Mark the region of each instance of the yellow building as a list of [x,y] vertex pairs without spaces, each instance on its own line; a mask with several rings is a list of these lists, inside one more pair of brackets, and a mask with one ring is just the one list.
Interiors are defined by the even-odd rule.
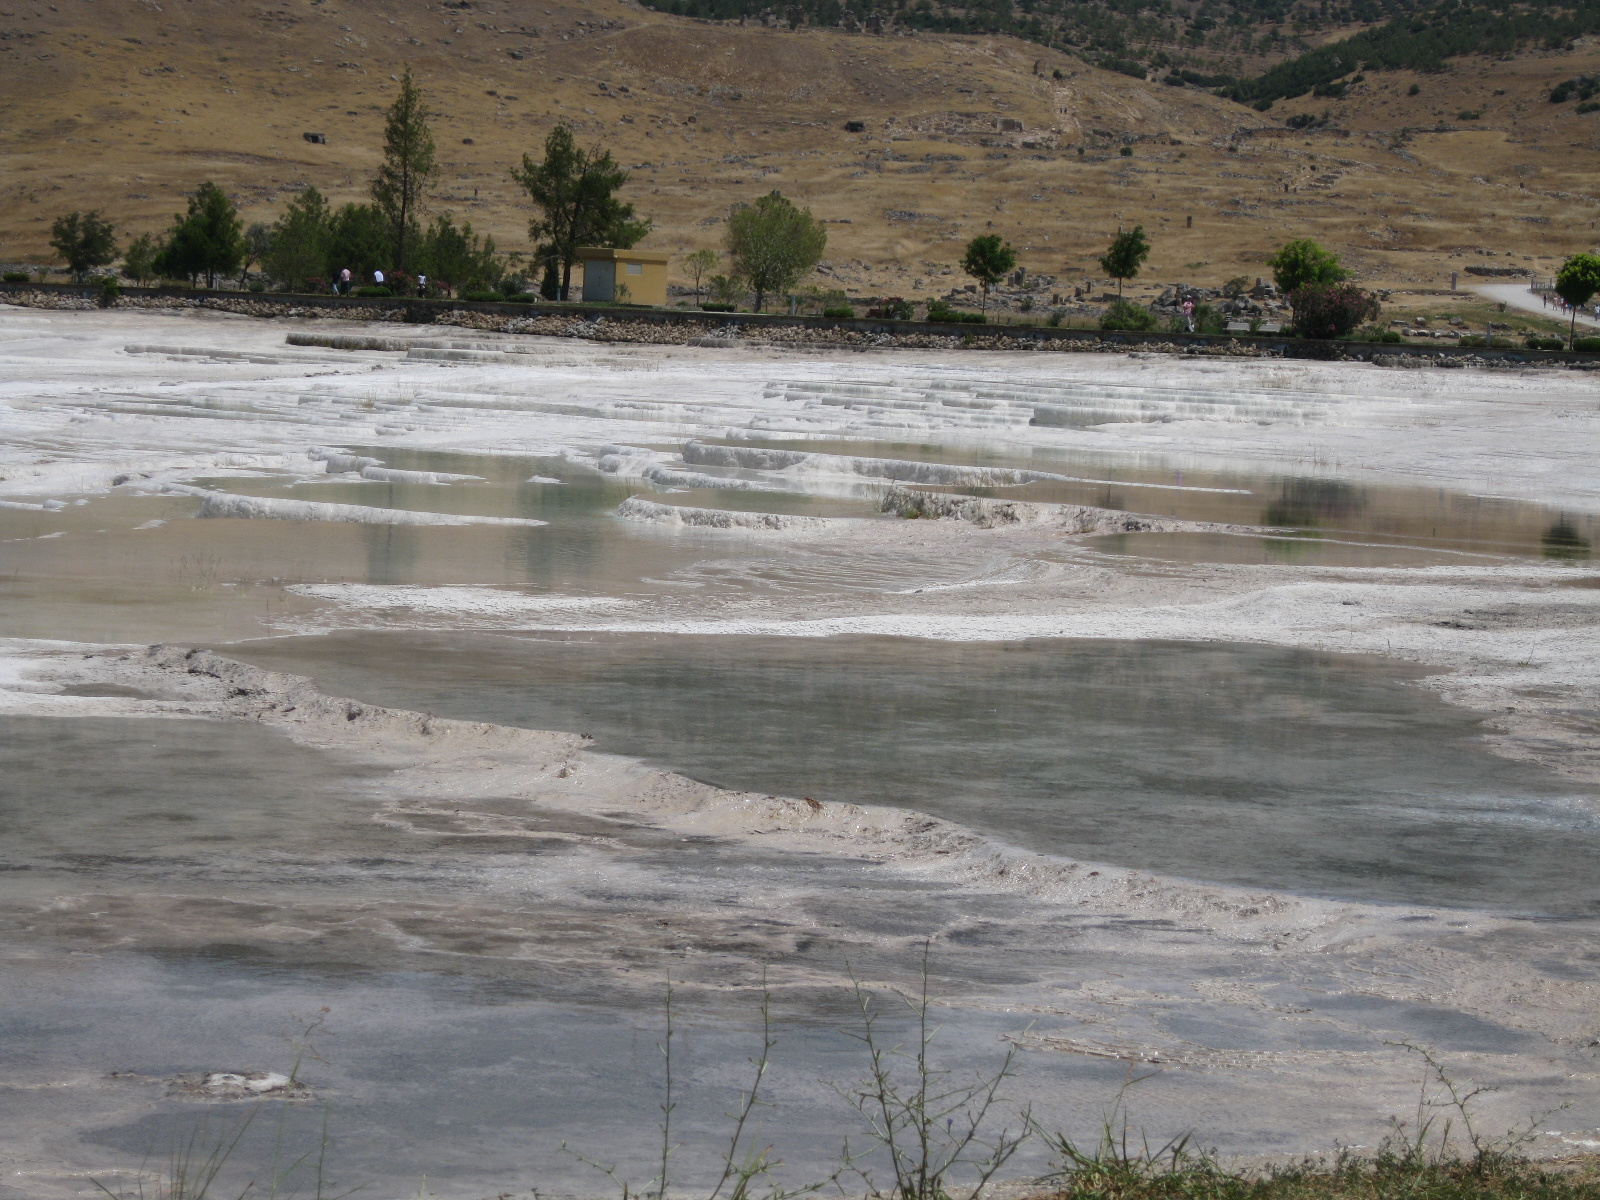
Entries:
[[577,253],[584,269],[583,296],[585,301],[615,302],[663,306],[667,303],[667,253],[641,250],[580,247]]

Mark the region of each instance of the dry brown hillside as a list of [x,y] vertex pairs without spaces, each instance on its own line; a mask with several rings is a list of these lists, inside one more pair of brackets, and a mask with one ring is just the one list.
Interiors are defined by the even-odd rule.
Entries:
[[[1145,223],[1156,245],[1148,277],[1203,282],[1263,273],[1260,260],[1287,236],[1315,236],[1335,246],[1373,283],[1437,284],[1466,262],[1547,263],[1596,241],[1596,115],[1545,101],[1549,83],[1600,67],[1595,47],[1507,62],[1468,61],[1442,76],[1372,75],[1344,101],[1287,102],[1265,115],[1197,90],[1134,80],[1012,38],[891,36],[704,23],[655,13],[623,0],[286,1],[272,6],[216,0],[0,0],[0,262],[48,261],[48,222],[70,208],[100,207],[128,233],[163,228],[199,181],[213,178],[238,199],[248,221],[271,221],[293,191],[311,182],[339,201],[362,198],[399,69],[409,63],[430,97],[445,174],[435,203],[493,233],[504,248],[525,248],[527,211],[506,170],[561,120],[635,169],[629,195],[657,227],[646,245],[678,251],[718,242],[728,204],[777,188],[831,222],[828,264],[838,279],[867,294],[931,295],[973,234],[998,230],[1018,246],[1028,269],[1073,281],[1099,274],[1092,262],[1119,224]],[[1284,116],[1327,111],[1329,126],[1306,134],[1285,130]]]

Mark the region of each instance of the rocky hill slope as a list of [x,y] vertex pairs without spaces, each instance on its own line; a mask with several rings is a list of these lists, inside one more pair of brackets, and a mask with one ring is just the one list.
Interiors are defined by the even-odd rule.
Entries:
[[1024,266],[1070,286],[1099,274],[1092,261],[1119,227],[1143,222],[1155,243],[1150,278],[1206,282],[1263,273],[1262,260],[1286,236],[1314,236],[1334,245],[1373,283],[1436,285],[1469,261],[1541,266],[1596,241],[1593,155],[1600,116],[1547,101],[1551,83],[1597,68],[1591,43],[1502,61],[1466,60],[1444,74],[1370,73],[1342,98],[1286,100],[1265,114],[1194,87],[1142,81],[1012,37],[850,32],[844,29],[692,20],[617,0],[289,0],[269,7],[210,0],[10,0],[0,19],[0,261],[47,261],[48,222],[61,211],[97,206],[129,233],[163,228],[199,181],[213,178],[240,201],[247,221],[271,221],[291,193],[310,182],[339,200],[363,198],[398,71],[410,64],[432,103],[444,174],[434,203],[492,232],[506,249],[526,248],[527,207],[507,171],[559,120],[634,168],[628,195],[656,227],[646,245],[678,252],[718,243],[729,204],[778,188],[829,221],[828,279],[866,294],[928,295],[946,289],[962,244],[977,232],[1001,232],[1019,248]]

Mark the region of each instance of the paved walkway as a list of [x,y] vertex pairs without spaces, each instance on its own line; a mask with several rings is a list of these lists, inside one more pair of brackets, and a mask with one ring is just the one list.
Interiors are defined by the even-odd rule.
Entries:
[[[1493,301],[1505,303],[1509,306],[1536,313],[1566,322],[1571,319],[1569,315],[1556,308],[1546,306],[1537,293],[1532,292],[1526,283],[1509,284],[1488,284],[1476,286],[1473,290]],[[1600,319],[1580,313],[1577,319],[1579,324],[1600,327]]]

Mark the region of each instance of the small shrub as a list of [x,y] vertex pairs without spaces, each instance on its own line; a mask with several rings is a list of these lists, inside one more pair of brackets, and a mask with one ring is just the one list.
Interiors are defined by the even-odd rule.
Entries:
[[835,305],[824,308],[822,313],[823,317],[833,319],[853,319],[856,315],[853,308],[843,305]]
[[535,293],[522,292],[515,294],[507,295],[504,300],[509,303],[532,304],[540,302],[542,298]]
[[387,297],[392,295],[391,289],[383,286],[365,286],[356,290],[354,294],[360,297]]
[[868,309],[867,315],[873,318],[902,320],[913,320],[914,310],[912,303],[900,297],[890,297],[884,299],[880,305]]
[[1131,146],[1122,146],[1119,151],[1119,155],[1123,157],[1132,157],[1133,153],[1133,150]]
[[1366,322],[1379,317],[1380,305],[1377,297],[1351,283],[1306,285],[1291,292],[1289,298],[1294,314],[1295,325],[1301,337],[1317,339],[1333,339],[1345,337]]
[[1481,119],[1483,115],[1482,110],[1464,110],[1457,113],[1457,119],[1463,121],[1477,121]]
[[267,290],[267,285],[259,279],[250,283],[248,289],[252,293],[265,293]]
[[1600,337],[1577,337],[1573,342],[1573,350],[1581,352],[1600,352]]
[[736,311],[735,305],[731,303],[724,303],[707,301],[702,303],[699,308],[703,311],[708,312],[731,313]]
[[1053,310],[1046,322],[1049,327],[1056,328],[1060,327],[1064,315],[1061,310]]
[[947,300],[939,297],[929,304],[926,319],[931,322],[959,322],[961,318],[961,313],[951,308]]
[[1414,82],[1409,88],[1407,94],[1409,96],[1416,96],[1420,94],[1420,85]]
[[1574,111],[1579,114],[1585,114],[1600,111],[1600,101],[1595,101],[1591,100],[1578,104]]
[[[1517,348],[1515,342],[1508,338],[1502,337],[1494,337],[1490,342],[1482,335],[1467,335],[1460,339],[1458,344],[1464,347],[1485,347],[1507,349]],[[1593,339],[1597,344],[1597,348],[1600,348],[1600,339]]]
[[1185,86],[1185,81],[1181,75],[1174,73],[1166,76],[1162,81],[1165,85],[1177,87]]
[[112,307],[121,295],[122,290],[119,281],[113,276],[102,276],[100,282],[100,295],[98,299],[99,306],[103,308]]
[[1376,335],[1372,340],[1387,344],[1398,344],[1404,341],[1403,335],[1399,332],[1395,330],[1383,330]]
[[977,324],[986,324],[988,320],[987,315],[983,313],[966,312],[959,314],[959,319],[962,323]]
[[1157,322],[1156,317],[1145,308],[1126,300],[1118,300],[1112,304],[1100,318],[1099,325],[1102,330],[1112,330],[1142,332],[1153,329]]
[[26,283],[30,282],[30,276],[25,272],[6,272],[3,277],[3,281],[7,283]]
[[1560,338],[1535,334],[1527,336],[1524,344],[1527,349],[1536,350],[1558,351],[1565,349],[1565,342]]
[[1319,98],[1344,98],[1349,87],[1346,81],[1317,84],[1313,90],[1313,96]]
[[501,293],[490,290],[476,290],[465,292],[460,299],[470,302],[502,302],[505,298]]

